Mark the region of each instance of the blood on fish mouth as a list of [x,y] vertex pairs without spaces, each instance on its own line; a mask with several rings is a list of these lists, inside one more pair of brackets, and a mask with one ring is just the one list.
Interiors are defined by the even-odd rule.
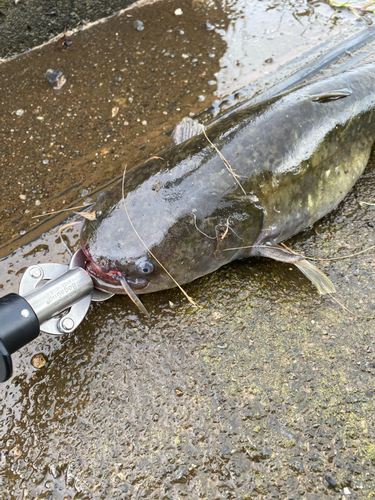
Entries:
[[129,276],[125,273],[116,270],[112,270],[108,272],[103,271],[100,266],[95,263],[86,247],[82,249],[87,258],[86,266],[86,270],[92,277],[111,284],[115,285],[119,285],[119,275],[121,275],[126,281],[131,288],[135,290],[139,290],[145,288],[149,284],[149,280],[145,278],[141,277],[137,277],[133,278]]
[[105,273],[98,265],[94,263],[90,254],[87,248],[83,248],[83,251],[87,257],[86,270],[92,277],[94,281],[99,279],[101,281],[108,284],[119,285],[119,283],[128,296],[137,307],[149,318],[151,318],[147,310],[136,294],[134,290],[144,289],[150,282],[145,278],[140,277],[132,278],[125,273],[118,270],[112,270]]

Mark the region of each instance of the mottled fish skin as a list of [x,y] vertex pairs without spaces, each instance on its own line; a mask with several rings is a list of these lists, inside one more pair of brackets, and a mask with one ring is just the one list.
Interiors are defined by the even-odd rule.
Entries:
[[[259,255],[258,248],[225,251],[232,248],[280,242],[289,238],[330,212],[345,197],[365,168],[375,139],[375,64],[369,64],[327,79],[322,80],[289,93],[233,112],[206,129],[207,135],[230,164],[237,178],[230,173],[216,151],[202,133],[161,153],[159,158],[154,158],[127,174],[125,180],[125,202],[132,222],[145,244],[180,285],[207,274],[236,259]],[[119,284],[106,278],[108,271],[122,272],[138,294],[175,287],[175,283],[148,252],[131,225],[125,212],[120,182],[113,190],[105,194],[96,204],[97,221],[84,221],[81,237],[82,248],[90,258],[89,272],[98,277],[96,282],[101,288],[124,294]],[[155,267],[147,279],[138,272],[137,264],[145,259]]]

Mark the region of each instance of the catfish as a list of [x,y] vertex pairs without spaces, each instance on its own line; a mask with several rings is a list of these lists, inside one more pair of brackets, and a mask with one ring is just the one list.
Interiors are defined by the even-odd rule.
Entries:
[[98,289],[113,293],[126,294],[146,313],[137,295],[168,289],[188,283],[237,259],[262,256],[296,265],[316,287],[321,294],[335,292],[335,287],[328,277],[310,262],[288,250],[280,244],[314,223],[335,208],[351,189],[366,167],[375,138],[375,64],[366,64],[251,105],[243,105],[205,128],[193,120],[185,118],[173,132],[173,146],[127,173],[123,181],[99,199],[95,206],[96,220],[85,220],[80,235],[81,247],[87,258],[86,268]]

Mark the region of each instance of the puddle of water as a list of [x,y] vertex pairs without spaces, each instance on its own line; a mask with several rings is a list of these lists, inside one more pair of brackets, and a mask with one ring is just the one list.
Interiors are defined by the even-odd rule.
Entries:
[[229,23],[227,28],[221,31],[223,38],[227,45],[225,53],[221,59],[221,68],[217,75],[217,88],[216,95],[221,98],[247,85],[256,79],[266,74],[274,72],[280,65],[308,51],[312,46],[316,45],[341,32],[343,26],[341,22],[335,23],[328,19],[332,12],[328,4],[312,4],[288,2],[262,2],[230,1],[225,2],[228,13]]
[[[0,387],[1,455],[0,498],[206,498],[244,498],[315,495],[327,499],[333,491],[325,477],[329,476],[339,491],[373,491],[373,346],[372,323],[341,313],[331,300],[318,298],[303,276],[279,263],[256,259],[250,263],[237,262],[189,285],[186,290],[205,307],[194,312],[179,291],[173,290],[143,297],[152,318],[148,323],[125,297],[116,297],[105,303],[92,305],[84,323],[72,334],[56,338],[43,335],[14,355],[15,375],[9,383]],[[30,216],[78,204],[121,174],[124,163],[132,166],[170,144],[166,134],[182,116],[199,113],[213,103],[323,41],[358,28],[357,20],[346,12],[333,20],[329,6],[270,2],[194,2],[162,2],[113,18],[73,37],[73,45],[63,53],[47,47],[0,65],[0,87],[3,109],[0,128],[3,134],[1,202],[3,256],[22,244],[27,245],[0,263],[1,294],[16,291],[24,268],[38,262],[67,262],[68,255],[58,240],[56,226],[65,216],[50,218],[47,224]],[[372,164],[344,203],[335,212],[290,242],[295,250],[315,255],[337,255],[373,244],[372,207],[358,208],[358,199],[371,200],[375,184]],[[371,254],[322,266],[340,290],[342,300],[360,313],[369,313],[373,266]],[[50,66],[62,69],[68,81],[60,91],[53,91],[43,74]],[[32,356],[42,354],[47,364],[38,370],[31,365]],[[67,231],[72,246],[77,242],[77,229]],[[146,29],[137,32],[132,23],[141,19]],[[54,228],[31,242],[47,228]],[[173,13],[180,6],[184,15]]]

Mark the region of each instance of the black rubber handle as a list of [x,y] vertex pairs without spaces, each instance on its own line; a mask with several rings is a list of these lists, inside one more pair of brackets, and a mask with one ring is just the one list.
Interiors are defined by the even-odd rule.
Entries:
[[11,354],[36,338],[40,332],[40,326],[39,321],[35,313],[27,301],[22,297],[17,294],[11,293],[0,299],[0,382],[4,382],[10,378],[13,370]]

